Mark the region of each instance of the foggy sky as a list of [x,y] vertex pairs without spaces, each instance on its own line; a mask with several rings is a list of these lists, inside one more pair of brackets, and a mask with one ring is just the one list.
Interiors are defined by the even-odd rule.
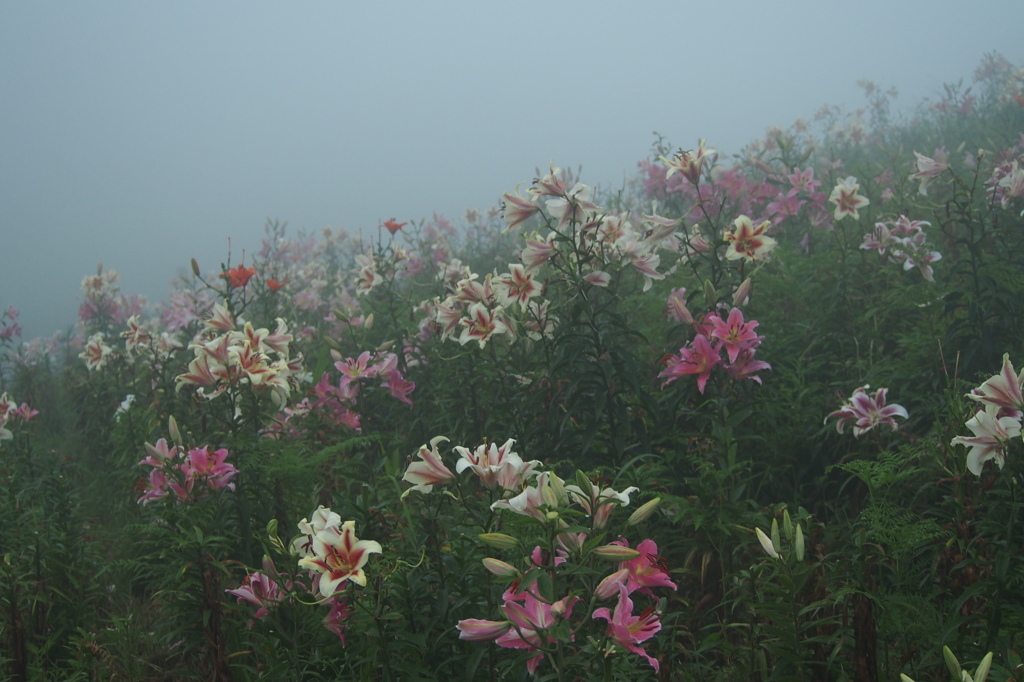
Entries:
[[258,247],[267,217],[288,221],[291,230],[329,227],[374,231],[383,219],[418,220],[439,211],[457,222],[467,208],[486,209],[547,163],[582,169],[587,184],[618,185],[648,153],[656,130],[677,146],[692,147],[700,136],[723,155],[733,153],[773,125],[788,126],[827,103],[854,108],[864,103],[859,77],[900,89],[899,105],[907,114],[924,97],[938,98],[943,83],[969,78],[985,52],[998,51],[1016,65],[1024,61],[1024,3],[1019,0],[782,1],[496,2],[54,2],[0,0],[0,303],[20,309],[26,339],[72,325],[80,299],[79,281],[100,262],[120,272],[122,292],[160,301],[193,255],[209,273],[226,257],[231,236],[234,262]]

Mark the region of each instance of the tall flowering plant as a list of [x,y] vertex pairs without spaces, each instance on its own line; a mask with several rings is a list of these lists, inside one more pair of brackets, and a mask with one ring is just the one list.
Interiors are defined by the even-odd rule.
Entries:
[[698,390],[703,394],[714,368],[719,366],[730,376],[738,380],[749,379],[761,384],[761,378],[755,373],[772,367],[766,362],[754,358],[763,338],[752,331],[760,324],[755,320],[745,321],[742,311],[734,306],[725,320],[718,312],[707,313],[699,324],[695,323],[696,336],[676,354],[665,359],[665,368],[657,375],[664,380],[662,388],[687,375],[697,375]]
[[146,478],[138,482],[144,494],[136,501],[143,505],[166,498],[174,498],[178,504],[196,501],[216,492],[236,489],[232,478],[239,472],[234,466],[226,461],[229,454],[226,448],[211,450],[209,445],[187,448],[172,417],[169,423],[174,445],[169,445],[165,438],[161,438],[153,445],[145,443],[147,456],[138,464],[149,468]]
[[1021,391],[1024,384],[1024,372],[1016,373],[1008,354],[1004,354],[1001,372],[988,379],[966,396],[979,404],[973,417],[964,425],[973,432],[973,436],[958,436],[952,439],[950,445],[962,445],[968,447],[967,469],[977,476],[981,475],[986,462],[993,461],[1000,470],[1005,466],[1007,451],[1022,432],[1021,422],[1024,417],[1024,396]]
[[[570,484],[536,461],[525,461],[514,449],[515,441],[482,444],[473,449],[459,445],[452,449],[459,456],[452,472],[437,448],[448,439],[439,436],[420,448],[403,478],[414,485],[407,492],[432,493],[435,486],[456,487],[453,496],[478,518],[468,484],[472,481],[490,494],[490,511],[510,532],[485,532],[478,537],[483,544],[505,556],[483,558],[483,568],[505,586],[498,609],[500,620],[472,617],[459,620],[457,626],[462,641],[495,643],[498,647],[524,651],[526,670],[535,674],[543,663],[553,668],[559,680],[597,666],[607,669],[616,654],[636,654],[657,672],[661,663],[644,647],[661,629],[659,614],[666,602],[653,591],[659,588],[676,589],[652,539],[644,539],[634,550],[624,535],[611,533],[611,518],[617,508],[628,506],[638,489],[632,485],[621,492],[594,482],[581,471]],[[656,497],[633,512],[625,524],[623,532],[645,520],[659,504]],[[637,602],[646,600],[651,606],[637,613]]]

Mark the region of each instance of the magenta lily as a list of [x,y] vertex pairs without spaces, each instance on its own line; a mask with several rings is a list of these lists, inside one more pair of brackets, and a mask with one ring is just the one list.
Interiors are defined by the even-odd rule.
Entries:
[[853,434],[857,437],[864,433],[881,424],[887,424],[895,431],[898,427],[894,418],[900,416],[905,419],[909,417],[905,408],[898,404],[886,405],[887,388],[880,388],[870,395],[866,392],[870,386],[866,385],[856,389],[848,402],[839,409],[826,416],[825,421],[834,417],[838,418],[836,426],[838,432],[842,433],[847,422],[854,422]]
[[593,618],[601,618],[608,622],[607,634],[613,643],[641,656],[657,671],[661,668],[658,660],[649,655],[640,645],[654,636],[661,628],[660,619],[652,607],[645,610],[638,616],[633,616],[633,603],[625,586],[619,584],[619,600],[613,613],[605,606],[594,611]]
[[730,363],[735,363],[741,350],[756,348],[763,337],[759,337],[753,330],[760,324],[754,320],[745,323],[742,311],[734,306],[730,312],[726,321],[722,320],[720,316],[716,314],[708,315],[707,320],[711,322],[713,328],[711,333],[712,337],[722,340],[726,348]]
[[663,387],[687,374],[698,374],[698,390],[703,394],[713,367],[721,362],[720,352],[721,342],[715,346],[702,334],[696,336],[691,345],[680,349],[679,355],[670,358],[666,367],[657,377],[666,379],[662,385]]

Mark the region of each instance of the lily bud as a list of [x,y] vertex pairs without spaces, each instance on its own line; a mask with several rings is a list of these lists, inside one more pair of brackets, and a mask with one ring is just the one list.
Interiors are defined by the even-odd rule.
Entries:
[[743,305],[748,301],[752,285],[752,281],[750,277],[747,277],[736,290],[733,295],[732,302],[733,306],[739,306]]
[[776,559],[780,558],[780,556],[771,540],[760,528],[756,528],[755,531],[757,537],[764,551],[771,557]]
[[201,276],[199,265],[196,259],[192,257],[191,262],[191,267],[192,271],[197,278]]
[[993,653],[989,652],[981,661],[973,676],[974,682],[985,682],[989,673],[991,666],[993,657]]
[[647,519],[656,509],[660,505],[661,497],[656,497],[642,505],[634,511],[626,521],[627,527],[636,525]]
[[478,535],[478,538],[487,545],[497,549],[515,549],[519,547],[519,543],[518,539],[503,533],[485,533]]
[[640,556],[640,553],[634,549],[620,545],[610,544],[597,547],[593,550],[595,556],[605,559],[617,561],[625,561],[634,559]]
[[590,494],[594,486],[593,485],[585,473],[581,470],[577,470],[575,474],[576,483],[584,495]]
[[495,558],[484,558],[482,561],[484,567],[494,575],[500,578],[508,578],[515,579],[519,577],[520,573],[515,567],[508,563]]
[[168,430],[172,439],[179,447],[183,446],[183,440],[179,430],[175,419],[172,414],[168,420]]
[[558,500],[555,491],[549,486],[545,485],[541,487],[541,497],[544,505],[551,508],[558,508]]
[[618,588],[620,584],[624,583],[629,572],[628,569],[620,569],[604,578],[595,589],[595,595],[600,599],[608,599],[618,594]]
[[783,509],[783,520],[782,529],[788,542],[792,542],[794,530],[790,515],[789,514],[788,509]]
[[781,547],[780,530],[779,525],[777,519],[773,518],[771,530],[771,540],[773,545],[777,550]]
[[466,619],[458,622],[457,628],[460,632],[459,639],[466,641],[481,642],[492,641],[503,635],[511,629],[512,625],[511,621],[491,621],[476,619]]
[[805,545],[803,533],[801,524],[797,524],[795,533],[794,548],[797,561],[803,561],[805,553]]
[[706,305],[710,306],[714,305],[717,300],[718,296],[716,289],[710,280],[705,280],[703,287]]
[[943,658],[954,679],[959,680],[963,679],[961,667],[957,659],[948,646],[943,646]]

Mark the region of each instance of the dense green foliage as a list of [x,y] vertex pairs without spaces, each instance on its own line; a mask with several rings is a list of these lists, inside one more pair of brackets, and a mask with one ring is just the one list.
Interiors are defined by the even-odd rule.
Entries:
[[[1024,72],[993,55],[979,67],[973,87],[952,86],[908,122],[892,122],[888,95],[865,83],[870,107],[855,116],[826,108],[811,126],[773,130],[729,161],[704,146],[675,153],[660,140],[629,187],[614,195],[591,190],[565,171],[540,172],[527,193],[506,193],[503,213],[466,215],[466,225],[385,223],[371,242],[339,232],[293,236],[274,222],[252,264],[193,265],[161,309],[145,313],[119,291],[112,270],[84,279],[82,322],[71,335],[15,346],[16,311],[0,317],[0,640],[0,670],[12,680],[571,680],[850,680],[945,679],[944,646],[974,670],[990,651],[992,679],[1024,679],[1016,651],[1024,624],[1024,530],[1020,425],[1013,395],[996,405],[965,394],[1008,373],[1019,397],[1024,345]],[[991,436],[969,461],[965,438]],[[519,619],[529,609],[536,632],[525,632]]]

